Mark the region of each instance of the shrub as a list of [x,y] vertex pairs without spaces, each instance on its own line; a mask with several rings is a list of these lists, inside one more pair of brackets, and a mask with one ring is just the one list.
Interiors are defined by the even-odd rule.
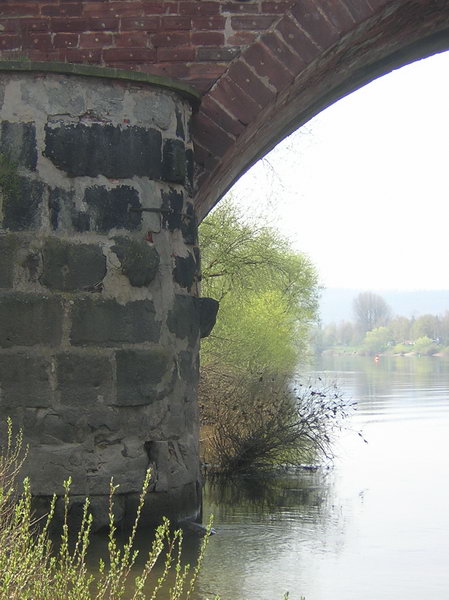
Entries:
[[347,414],[349,407],[335,385],[319,382],[318,388],[310,383],[292,386],[287,378],[264,373],[254,379],[231,372],[225,375],[221,369],[214,373],[208,370],[205,381],[203,372],[200,387],[200,399],[203,410],[203,423],[211,425],[204,458],[211,466],[211,471],[232,474],[277,467],[282,464],[296,465],[313,462],[322,457],[332,458],[332,433]]
[[413,349],[417,354],[421,354],[429,356],[438,352],[439,346],[435,343],[427,336],[423,336],[415,340],[414,344]]
[[[92,519],[87,498],[84,507],[82,521],[77,532],[69,532],[68,515],[70,480],[65,483],[64,516],[58,551],[54,550],[48,535],[56,504],[56,496],[53,497],[48,516],[40,523],[33,518],[30,484],[26,478],[20,493],[16,488],[17,475],[24,456],[22,452],[22,438],[20,433],[13,439],[11,423],[8,422],[7,440],[0,459],[0,600],[119,600],[127,598],[134,600],[143,600],[148,597],[145,587],[156,561],[160,558],[164,560],[163,572],[154,584],[151,599],[157,598],[164,587],[164,597],[173,600],[187,599],[191,597],[203,558],[208,536],[204,538],[196,567],[191,572],[189,565],[181,566],[182,531],[178,530],[173,532],[167,519],[155,530],[154,540],[144,565],[136,578],[131,582],[131,572],[139,552],[133,548],[141,511],[150,481],[150,471],[145,477],[135,520],[127,542],[120,548],[118,544],[114,522],[113,499],[117,487],[111,481],[110,494],[108,553],[108,564],[100,561],[98,572],[94,575],[87,570],[86,557],[90,539]],[[172,584],[167,591],[167,577],[172,573]]]

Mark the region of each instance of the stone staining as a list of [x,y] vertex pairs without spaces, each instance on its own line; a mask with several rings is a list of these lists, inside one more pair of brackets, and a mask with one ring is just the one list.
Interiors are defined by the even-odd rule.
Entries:
[[147,177],[158,180],[161,176],[161,148],[162,138],[161,133],[153,129],[145,129],[141,127],[124,127],[107,124],[94,123],[87,125],[82,123],[72,124],[67,124],[63,122],[53,122],[45,126],[45,155],[52,161],[54,165],[63,170],[70,176],[87,176],[94,177],[101,175],[116,179],[132,178],[136,176]]
[[132,286],[139,287],[148,286],[154,279],[158,271],[160,260],[159,255],[155,247],[147,242],[136,241],[125,237],[116,237],[114,240],[115,244],[112,249],[120,260],[122,273],[128,278]]
[[[155,469],[155,485],[148,503],[148,520],[158,520],[163,512],[173,518],[198,516],[200,510],[197,411],[194,407],[199,336],[205,331],[203,310],[194,296],[199,266],[195,216],[190,198],[193,156],[191,141],[184,138],[192,111],[187,101],[171,91],[136,83],[53,74],[1,73],[0,88],[6,91],[0,117],[0,416],[12,415],[17,426],[23,427],[26,442],[31,445],[24,473],[31,476],[33,494],[47,498],[59,489],[69,473],[72,477],[72,502],[93,493],[95,527],[106,525],[110,477],[121,486],[117,501],[123,516],[134,506],[149,464]],[[159,211],[161,228],[151,227],[146,209]],[[147,448],[160,449],[151,453],[151,462]]]

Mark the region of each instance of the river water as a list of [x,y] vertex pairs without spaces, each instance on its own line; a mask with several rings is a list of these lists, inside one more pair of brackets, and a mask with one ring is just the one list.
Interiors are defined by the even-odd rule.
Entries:
[[[348,400],[357,400],[357,409],[336,441],[334,465],[314,471],[259,481],[244,479],[223,486],[208,484],[205,490],[204,505],[205,521],[212,513],[217,534],[210,539],[203,568],[193,600],[209,600],[219,593],[222,600],[281,600],[287,590],[293,600],[371,600],[449,600],[449,362],[441,358],[383,358],[377,363],[368,358],[336,357],[322,359],[311,374],[338,384]],[[184,557],[190,562],[194,562],[200,541],[194,537],[185,539]],[[101,540],[93,539],[94,556],[101,553]],[[137,544],[144,555],[148,541],[139,537]],[[361,430],[368,444],[356,433]]]
[[[205,496],[205,516],[213,512],[217,534],[211,538],[198,588],[198,599],[204,600],[219,592],[223,600],[280,600],[288,589],[291,599],[322,600],[447,600],[449,596],[449,363],[439,358],[384,358],[378,363],[368,358],[338,357],[324,359],[317,365],[315,374],[337,382],[346,396],[357,401],[357,410],[335,445],[336,458],[332,468],[265,482],[242,481],[225,487],[208,485]],[[367,444],[354,431],[362,430]]]

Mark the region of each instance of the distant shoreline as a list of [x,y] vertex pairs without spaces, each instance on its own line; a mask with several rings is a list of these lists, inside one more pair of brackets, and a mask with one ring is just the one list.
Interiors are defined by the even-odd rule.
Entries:
[[368,353],[362,350],[348,349],[339,348],[337,349],[327,349],[321,352],[319,356],[356,356],[370,358],[375,358],[376,356],[389,358],[391,357],[420,358],[425,357],[434,358],[432,357],[441,358],[449,358],[449,354],[442,351],[430,354],[422,353],[413,351],[405,353],[382,352],[376,353]]

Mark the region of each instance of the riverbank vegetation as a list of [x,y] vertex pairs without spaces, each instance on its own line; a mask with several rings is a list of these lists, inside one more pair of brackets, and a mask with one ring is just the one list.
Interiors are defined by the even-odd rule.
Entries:
[[[116,488],[111,481],[108,547],[108,557],[107,562],[100,560],[97,570],[87,567],[87,557],[91,535],[92,519],[87,498],[85,503],[81,523],[77,531],[71,530],[68,520],[70,481],[65,483],[64,516],[60,537],[53,544],[48,534],[55,515],[56,496],[52,500],[48,515],[39,520],[34,517],[29,480],[20,481],[20,469],[26,453],[22,451],[22,434],[14,435],[9,421],[6,439],[2,439],[2,453],[0,457],[0,600],[138,600],[163,598],[173,600],[187,600],[191,597],[199,572],[208,538],[206,534],[201,546],[197,565],[193,569],[181,563],[182,535],[181,530],[173,531],[167,519],[155,530],[152,544],[143,565],[136,574],[135,568],[138,552],[134,546],[138,523],[150,480],[149,471],[144,482],[134,525],[124,545],[118,543],[114,521],[114,494]],[[152,572],[158,560],[162,565],[156,578]]]
[[390,308],[381,297],[371,292],[366,292],[358,296],[354,304],[354,321],[343,321],[338,324],[332,323],[317,329],[313,333],[313,344],[317,353],[321,353],[373,355],[378,354],[419,356],[449,355],[449,310],[441,315],[426,314],[416,317],[409,318],[398,315],[393,316]]
[[345,413],[345,403],[336,389],[318,382],[294,382],[298,363],[307,354],[309,333],[317,314],[318,293],[317,274],[308,257],[293,250],[289,242],[274,228],[246,218],[228,198],[201,224],[200,243],[202,250],[203,295],[220,300],[219,316],[213,332],[201,345],[201,380],[199,394],[202,421],[203,459],[218,472],[233,474],[284,464],[301,464],[331,454],[331,429]]

